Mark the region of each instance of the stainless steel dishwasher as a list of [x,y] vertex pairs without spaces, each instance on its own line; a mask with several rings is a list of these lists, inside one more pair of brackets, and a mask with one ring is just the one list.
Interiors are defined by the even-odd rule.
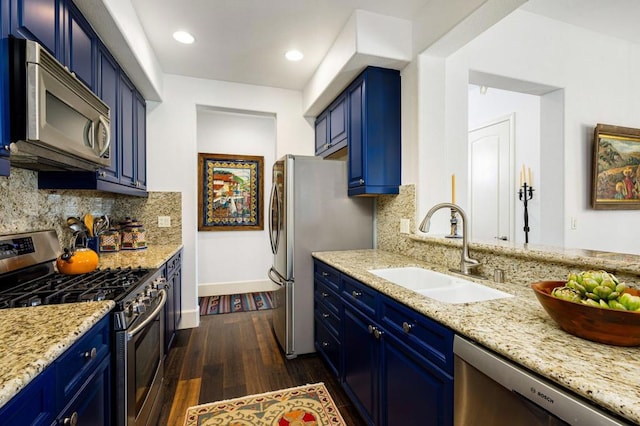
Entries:
[[459,426],[530,426],[543,425],[547,426],[560,425],[623,425],[630,424],[617,419],[599,409],[594,405],[582,400],[556,385],[525,370],[516,364],[497,355],[469,340],[456,335],[454,339],[455,368],[454,395],[454,425]]

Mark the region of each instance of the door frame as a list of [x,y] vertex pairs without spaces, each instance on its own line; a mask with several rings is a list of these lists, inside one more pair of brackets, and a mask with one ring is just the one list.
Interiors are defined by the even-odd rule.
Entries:
[[[508,241],[512,244],[515,240],[515,196],[516,192],[515,183],[515,139],[516,135],[515,130],[515,112],[497,117],[473,128],[468,128],[467,136],[472,132],[504,122],[509,122],[509,170],[508,174],[509,192],[511,195],[509,198],[509,222],[508,231],[509,229]],[[471,147],[471,139],[467,137],[467,151],[469,154],[468,158],[467,173],[468,180],[466,185],[469,190],[467,193],[467,205],[470,206],[470,215],[473,215],[473,207],[471,202],[472,175],[470,172],[472,164]]]

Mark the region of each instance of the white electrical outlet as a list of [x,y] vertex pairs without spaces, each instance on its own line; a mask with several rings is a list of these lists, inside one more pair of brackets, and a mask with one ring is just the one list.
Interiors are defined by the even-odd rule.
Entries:
[[158,216],[158,227],[171,227],[171,217],[169,216]]
[[409,219],[400,219],[400,233],[405,234],[409,234],[410,232],[410,223]]
[[570,226],[571,230],[576,230],[577,228],[577,218],[575,217],[571,217],[570,220]]

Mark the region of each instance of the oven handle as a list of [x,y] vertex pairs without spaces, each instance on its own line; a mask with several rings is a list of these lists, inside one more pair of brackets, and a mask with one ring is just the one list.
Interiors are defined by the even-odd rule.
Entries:
[[160,289],[159,293],[161,297],[161,301],[152,313],[140,324],[134,328],[134,329],[127,333],[127,340],[131,340],[134,336],[140,332],[151,322],[155,320],[155,319],[162,310],[165,305],[167,297],[165,289]]

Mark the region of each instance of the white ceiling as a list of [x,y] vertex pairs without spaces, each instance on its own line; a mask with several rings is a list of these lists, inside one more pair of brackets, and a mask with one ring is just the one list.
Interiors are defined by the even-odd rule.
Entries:
[[[429,0],[194,0],[132,0],[136,13],[165,73],[220,80],[300,90],[305,86],[354,10],[359,9],[410,20]],[[195,36],[196,42],[191,45],[181,45],[172,39],[172,33],[180,29],[188,30]],[[290,49],[299,49],[305,56],[300,62],[289,62],[284,57],[284,52]]]
[[[180,0],[131,0],[133,6],[163,71],[167,73],[210,79],[301,90],[309,80],[354,10],[359,9],[410,20],[432,0]],[[640,43],[640,32],[636,21],[640,14],[640,0],[530,0],[522,7],[532,12],[621,38]],[[178,29],[188,30],[196,37],[196,44],[182,45],[172,39],[171,34]],[[302,51],[305,56],[301,62],[289,62],[284,57],[284,51],[294,48]]]

